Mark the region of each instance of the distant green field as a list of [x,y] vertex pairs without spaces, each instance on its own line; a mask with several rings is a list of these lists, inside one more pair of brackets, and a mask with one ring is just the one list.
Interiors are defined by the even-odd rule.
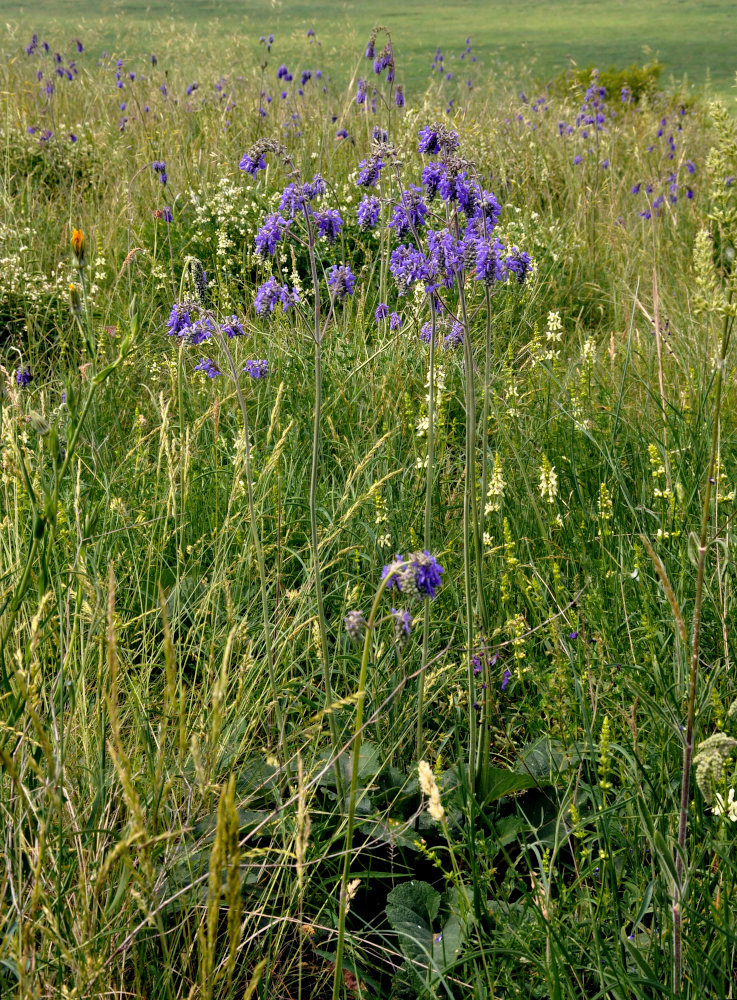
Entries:
[[4,49],[19,45],[32,29],[63,42],[67,35],[85,35],[89,48],[135,54],[159,45],[176,46],[178,36],[186,37],[181,59],[191,70],[203,52],[221,52],[224,69],[230,69],[234,57],[257,47],[259,34],[275,34],[274,58],[293,57],[304,50],[306,30],[314,27],[320,44],[320,64],[348,76],[356,66],[349,53],[360,55],[365,38],[374,24],[387,24],[393,35],[398,62],[398,77],[411,88],[424,87],[436,45],[444,49],[446,69],[465,77],[471,66],[458,60],[467,36],[471,37],[476,73],[504,63],[523,68],[526,74],[544,80],[565,69],[571,59],[578,65],[623,66],[657,57],[665,66],[665,82],[670,76],[700,87],[707,83],[723,96],[731,93],[737,64],[734,47],[735,0],[604,0],[519,0],[515,5],[494,0],[474,0],[450,5],[434,0],[355,2],[295,2],[291,0],[205,0],[94,3],[90,0],[57,0],[50,6],[37,0],[19,7],[0,2],[0,14],[4,23]]

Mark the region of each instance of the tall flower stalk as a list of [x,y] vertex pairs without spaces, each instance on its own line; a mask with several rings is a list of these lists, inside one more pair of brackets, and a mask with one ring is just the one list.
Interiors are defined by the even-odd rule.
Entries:
[[406,559],[399,557],[384,568],[381,582],[376,591],[369,616],[364,625],[359,612],[353,612],[350,617],[355,623],[354,634],[358,634],[357,629],[365,628],[363,648],[356,699],[350,786],[348,796],[348,806],[343,865],[339,902],[339,921],[332,1000],[339,1000],[341,987],[346,918],[348,909],[348,889],[357,796],[367,673],[374,628],[381,598],[385,590],[395,588],[409,599],[424,600],[426,604],[435,597],[444,569],[428,551],[411,553]]

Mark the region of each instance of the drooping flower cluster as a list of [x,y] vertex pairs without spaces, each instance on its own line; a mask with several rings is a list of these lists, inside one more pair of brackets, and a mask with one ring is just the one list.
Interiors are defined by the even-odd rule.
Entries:
[[259,359],[255,360],[249,360],[245,362],[244,371],[253,379],[257,380],[264,378],[268,375],[268,363],[266,359]]
[[382,578],[387,580],[387,589],[395,588],[409,597],[419,600],[425,597],[434,599],[437,589],[441,586],[444,569],[437,561],[436,557],[426,550],[412,553],[405,559],[401,556],[396,556],[394,561],[383,568]]
[[274,213],[266,216],[254,240],[257,254],[262,257],[273,256],[277,247],[289,225],[287,221],[280,214]]
[[332,266],[328,273],[327,281],[330,288],[335,299],[340,301],[353,294],[355,283],[355,277],[349,267],[341,264]]
[[254,302],[256,313],[261,314],[268,312],[273,313],[276,305],[281,301],[283,313],[287,311],[290,306],[299,302],[299,294],[295,288],[290,289],[285,285],[280,284],[273,276],[258,288]]
[[365,230],[374,229],[378,222],[380,213],[381,205],[379,200],[376,196],[366,195],[361,201],[358,206],[356,215],[359,228]]
[[215,378],[221,375],[222,373],[215,363],[209,358],[203,358],[195,368],[194,370],[202,372],[209,378]]
[[343,220],[338,211],[334,209],[325,209],[321,211],[314,213],[313,217],[316,227],[318,237],[325,238],[331,243],[335,243],[343,227]]
[[167,185],[168,177],[165,161],[153,161],[152,168],[158,175],[162,185]]

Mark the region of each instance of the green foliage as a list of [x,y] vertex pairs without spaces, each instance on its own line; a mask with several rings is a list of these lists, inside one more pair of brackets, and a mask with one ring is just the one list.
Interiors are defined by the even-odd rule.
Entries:
[[[238,72],[207,55],[208,38],[190,29],[126,84],[130,119],[122,132],[114,66],[80,58],[80,77],[39,105],[35,62],[12,59],[3,64],[0,262],[0,774],[0,992],[29,996],[95,996],[124,988],[135,998],[329,997],[333,978],[349,997],[551,998],[672,996],[681,767],[702,516],[713,434],[718,446],[707,513],[693,778],[689,797],[683,924],[684,998],[729,996],[736,956],[735,765],[734,515],[737,511],[737,359],[728,344],[719,421],[713,415],[719,335],[734,319],[735,123],[726,111],[652,89],[636,109],[619,105],[618,86],[646,87],[658,63],[599,77],[618,112],[594,141],[558,132],[558,121],[575,122],[582,95],[552,92],[536,112],[518,96],[533,83],[505,71],[471,89],[435,78],[423,98],[370,117],[334,78],[306,91],[296,128],[291,100],[258,115],[261,89],[273,94],[281,55],[243,47]],[[375,123],[389,126],[405,181],[420,182],[417,130],[447,110],[447,120],[502,204],[497,235],[535,258],[531,282],[495,289],[487,328],[484,288],[468,282],[468,339],[460,352],[438,346],[430,538],[445,573],[435,602],[415,606],[412,633],[398,640],[391,608],[407,596],[394,589],[380,597],[368,663],[347,898],[340,897],[361,655],[342,627],[348,611],[369,613],[386,562],[423,547],[426,489],[428,348],[418,335],[428,316],[423,296],[400,296],[385,271],[390,244],[357,228],[355,172]],[[237,169],[244,150],[263,135],[278,135],[305,176],[320,168],[345,225],[336,244],[318,243],[317,271],[344,260],[357,272],[356,294],[332,312],[322,342],[322,409],[315,505],[332,701],[327,699],[310,527],[315,341],[293,313],[256,314],[254,289],[272,273],[302,286],[305,315],[313,308],[309,251],[299,242],[266,263],[254,251],[254,234],[289,179],[276,161],[254,180]],[[165,332],[169,310],[196,258],[208,273],[208,306],[218,321],[237,313],[245,333],[227,343],[239,374],[247,359],[268,359],[269,378],[232,380],[195,370],[203,353],[229,372],[222,343],[181,346]],[[467,414],[473,410],[480,565],[471,565],[470,640],[463,523]],[[435,803],[418,784],[418,714]],[[86,233],[84,274],[69,255],[72,226]],[[339,908],[348,906],[345,954],[335,976]],[[402,315],[401,331],[373,319],[380,300]],[[33,137],[52,109],[58,126],[53,143]],[[317,50],[290,40],[295,57],[314,67]],[[189,104],[184,89],[195,67],[201,86]],[[166,188],[150,166],[167,159]],[[29,367],[34,381],[20,386],[14,373]],[[227,97],[209,88],[226,72]],[[394,177],[380,191],[396,201]]]
[[659,60],[655,59],[643,65],[633,64],[625,68],[619,69],[612,67],[602,70],[592,65],[572,68],[562,73],[553,81],[552,88],[555,92],[579,95],[593,85],[603,87],[609,95],[620,96],[626,90],[629,99],[638,104],[654,96],[664,68]]

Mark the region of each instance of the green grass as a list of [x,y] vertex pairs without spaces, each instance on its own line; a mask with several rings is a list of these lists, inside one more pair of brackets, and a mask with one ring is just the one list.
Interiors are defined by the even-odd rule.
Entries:
[[457,60],[469,35],[483,71],[509,63],[544,82],[568,68],[572,59],[577,66],[621,67],[656,57],[665,65],[666,76],[701,87],[709,80],[716,93],[730,93],[735,73],[733,47],[734,5],[728,0],[704,3],[685,0],[619,0],[602,4],[593,0],[525,0],[512,4],[491,0],[472,0],[454,5],[450,14],[446,3],[411,0],[398,6],[385,0],[362,4],[334,2],[302,3],[291,0],[276,6],[267,0],[254,0],[245,6],[235,0],[210,0],[202,3],[170,2],[93,4],[85,0],[58,0],[50,17],[46,5],[26,3],[19,13],[8,11],[9,25],[23,37],[33,30],[75,35],[81,32],[102,48],[119,53],[147,52],[164,38],[195,30],[203,53],[211,49],[229,63],[235,38],[252,55],[259,35],[273,32],[278,39],[273,53],[276,59],[300,59],[311,65],[317,59],[305,53],[304,38],[307,28],[315,28],[321,43],[320,64],[331,68],[344,80],[355,64],[348,52],[358,54],[374,24],[388,24],[392,32],[403,78],[413,90],[423,89],[435,47],[441,45],[450,71],[463,75],[468,67]]
[[[737,783],[734,521],[737,510],[737,355],[728,335],[734,322],[737,144],[734,119],[695,96],[649,93],[633,108],[613,96],[600,134],[577,132],[583,93],[558,90],[536,111],[518,97],[531,78],[502,67],[448,107],[437,83],[397,112],[388,89],[375,117],[336,81],[258,112],[261,89],[276,92],[277,49],[262,75],[247,41],[225,56],[213,31],[167,22],[154,33],[125,31],[126,48],[159,41],[157,67],[132,54],[116,88],[114,63],[95,65],[109,21],[79,60],[79,76],[46,98],[35,75],[54,67],[9,42],[0,89],[0,995],[46,998],[112,996],[198,1000],[323,998],[493,1000],[698,1000],[731,996],[737,952],[735,822],[715,808]],[[438,117],[458,132],[461,153],[499,198],[498,239],[534,259],[527,281],[443,287],[442,335],[452,312],[464,322],[463,346],[431,350],[420,334],[431,313],[423,282],[404,295],[385,266],[397,237],[384,225],[378,237],[357,227],[356,165],[372,153],[371,127],[387,127],[393,146],[379,186],[384,224],[430,160],[417,152],[418,130]],[[272,261],[256,256],[254,237],[290,178],[277,150],[254,178],[237,167],[253,141],[279,138],[303,179],[320,169],[329,186],[319,206],[337,209],[345,223],[334,245],[318,239],[314,259],[324,332],[316,351],[311,238],[298,213]],[[379,593],[384,565],[427,548],[445,568],[434,600],[416,601],[410,588]],[[217,322],[236,314],[244,335],[190,346],[166,335],[173,302]],[[303,311],[257,313],[256,290],[271,275],[300,288]],[[354,293],[331,309],[326,272],[345,261],[357,276]],[[362,68],[363,38],[350,45],[336,30],[329,41],[335,65]],[[428,207],[434,228],[466,224],[456,207],[437,198]],[[372,629],[352,642],[344,618],[373,611]],[[380,301],[402,316],[401,330],[374,318]],[[85,232],[84,268],[71,253],[73,227]],[[684,734],[692,721],[697,761],[684,763]],[[268,360],[268,378],[241,374],[251,359]],[[409,637],[398,627],[392,608],[414,615]],[[224,373],[211,379],[196,368],[204,354]],[[447,41],[427,24],[416,46]],[[164,188],[150,164],[163,158],[169,178]],[[471,241],[463,256],[470,273],[479,257]],[[686,854],[679,852],[680,819],[687,819]],[[406,70],[397,23],[398,77]],[[225,97],[210,89],[224,75]]]

